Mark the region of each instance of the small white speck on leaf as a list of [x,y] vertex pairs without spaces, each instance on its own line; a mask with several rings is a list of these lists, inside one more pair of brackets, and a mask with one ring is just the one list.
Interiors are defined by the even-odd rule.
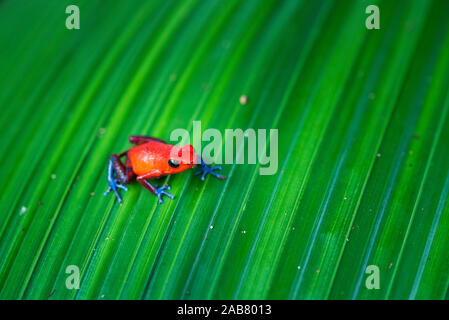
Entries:
[[109,237],[106,237],[105,240],[108,241],[109,239]]
[[98,132],[98,136],[101,137],[103,136],[106,130],[105,128],[99,128]]
[[211,224],[210,229],[213,229],[215,227],[212,225]]
[[246,234],[247,231],[245,230],[240,231],[243,233],[241,234]]
[[248,101],[248,99],[246,95],[242,95],[242,97],[241,95],[239,101],[241,105],[246,105]]
[[56,179],[56,174],[52,173],[54,174],[51,174],[51,179],[54,179],[52,180]]
[[378,158],[381,157],[381,153],[377,153],[376,155]]
[[28,209],[24,206],[22,206],[20,212],[20,216],[22,216],[27,210]]
[[297,266],[297,269],[300,270],[301,268],[301,266]]

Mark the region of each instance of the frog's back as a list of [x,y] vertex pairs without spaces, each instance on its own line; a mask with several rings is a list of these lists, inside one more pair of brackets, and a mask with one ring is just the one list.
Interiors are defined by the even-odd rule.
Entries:
[[140,145],[137,145],[128,150],[127,154],[131,162],[134,173],[138,175],[142,175],[147,173],[151,171],[160,171],[160,174],[163,175],[163,168],[165,168],[168,158],[169,160],[171,150],[173,146],[162,142],[155,141],[151,141]]

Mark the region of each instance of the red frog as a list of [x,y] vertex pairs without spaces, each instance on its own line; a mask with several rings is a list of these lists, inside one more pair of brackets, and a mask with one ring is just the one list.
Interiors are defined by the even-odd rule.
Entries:
[[[225,179],[226,177],[213,171],[216,170],[221,170],[221,166],[212,167],[205,163],[201,157],[196,154],[192,145],[186,145],[182,147],[171,145],[160,139],[144,136],[130,136],[129,141],[136,145],[128,150],[119,154],[110,155],[108,169],[108,179],[109,187],[104,194],[107,195],[110,191],[114,192],[120,204],[122,201],[117,189],[129,190],[124,186],[130,183],[132,178],[136,176],[137,181],[153,194],[158,197],[159,203],[163,203],[162,194],[174,199],[175,196],[163,190],[170,190],[170,186],[166,185],[159,187],[148,182],[147,179],[155,179],[184,171],[191,168],[197,164],[202,167],[195,173],[202,175],[200,180],[204,180],[206,175],[210,174],[220,179]],[[124,164],[121,159],[124,155],[126,159]]]

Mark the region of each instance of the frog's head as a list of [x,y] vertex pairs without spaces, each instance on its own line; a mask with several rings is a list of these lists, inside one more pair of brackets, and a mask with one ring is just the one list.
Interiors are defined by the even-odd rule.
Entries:
[[186,145],[182,147],[173,146],[170,153],[170,156],[167,163],[168,165],[168,170],[170,174],[181,172],[191,168],[196,165],[197,156],[192,145]]

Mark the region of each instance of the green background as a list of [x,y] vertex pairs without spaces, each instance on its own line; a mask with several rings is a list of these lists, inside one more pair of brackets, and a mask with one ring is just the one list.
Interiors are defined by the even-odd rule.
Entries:
[[[449,279],[449,114],[449,0],[358,1],[305,0],[263,1],[169,1],[165,0],[83,1],[8,0],[0,2],[0,100],[1,111],[0,222],[0,298],[11,299],[446,299]],[[129,149],[128,136],[136,133],[168,139],[173,128],[192,129],[192,120],[201,120],[203,128],[279,129],[279,169],[275,175],[259,176],[260,165],[223,165],[224,181],[208,177],[204,183],[191,170],[165,179],[176,198],[158,206],[156,198],[136,183],[131,184],[120,206],[112,195],[104,196],[108,155]],[[365,29],[366,6],[376,3],[380,9],[380,30]],[[65,7],[70,4],[80,6],[80,30],[67,30]],[[65,285],[68,265],[78,265],[81,275],[80,290],[68,290]],[[365,268],[376,264],[380,273],[380,290],[367,290]],[[246,105],[239,104],[240,95],[249,97]]]

